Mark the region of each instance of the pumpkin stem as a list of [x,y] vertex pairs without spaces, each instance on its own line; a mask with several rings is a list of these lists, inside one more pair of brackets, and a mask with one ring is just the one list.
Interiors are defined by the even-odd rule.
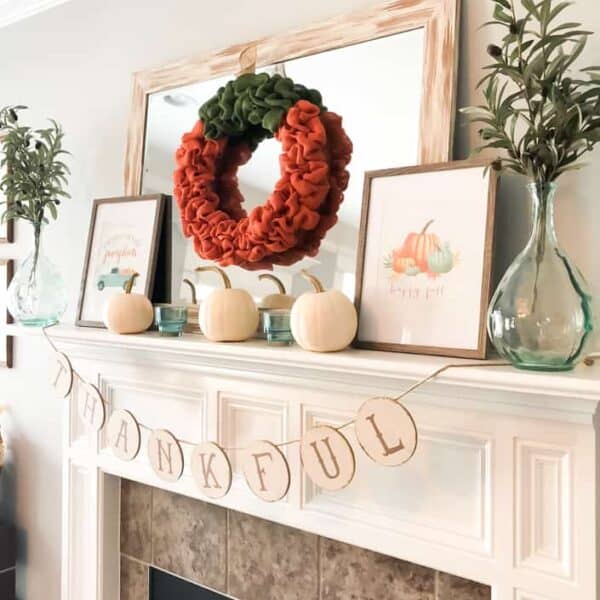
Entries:
[[185,278],[184,280],[183,278],[183,283],[187,285],[190,288],[192,300],[192,304],[197,304],[197,298],[196,289],[193,283],[189,279]]
[[273,282],[274,282],[278,289],[279,293],[284,295],[286,294],[286,290],[284,285],[279,278],[271,274],[262,274],[258,276],[259,280],[269,280]]
[[311,274],[306,270],[303,269],[301,272],[301,275],[310,282],[313,286],[316,293],[321,293],[326,291],[319,279],[315,276]]
[[135,278],[139,276],[139,273],[135,272],[133,273],[132,273],[130,277],[126,283],[124,288],[125,294],[129,294],[133,291],[132,290],[135,280]]
[[223,269],[215,266],[202,266],[195,269],[196,272],[209,272],[209,271],[218,273],[222,278],[225,289],[231,289],[231,283],[230,279]]
[[428,228],[434,223],[435,219],[432,219],[426,223],[422,230],[420,234],[421,235],[425,234]]

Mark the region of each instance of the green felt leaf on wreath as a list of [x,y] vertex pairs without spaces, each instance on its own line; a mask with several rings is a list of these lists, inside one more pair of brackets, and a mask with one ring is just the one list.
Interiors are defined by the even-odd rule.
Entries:
[[276,131],[285,113],[285,111],[281,109],[272,109],[263,116],[262,123],[263,127],[269,131],[272,132]]
[[200,118],[204,123],[204,134],[207,138],[214,139],[227,136],[241,138],[254,150],[262,140],[273,136],[288,110],[301,99],[307,100],[324,110],[321,94],[316,90],[307,88],[300,84],[294,83],[292,79],[276,74],[271,76],[266,73],[254,74],[250,73],[241,75],[218,90],[217,94],[201,106],[199,113]]

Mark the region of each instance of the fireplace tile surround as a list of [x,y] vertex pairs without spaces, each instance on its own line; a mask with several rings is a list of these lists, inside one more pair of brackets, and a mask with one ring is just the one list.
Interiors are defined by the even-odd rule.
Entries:
[[242,600],[490,600],[490,587],[322,537],[197,500],[126,480],[121,480],[121,600],[148,600],[148,569],[151,565]]

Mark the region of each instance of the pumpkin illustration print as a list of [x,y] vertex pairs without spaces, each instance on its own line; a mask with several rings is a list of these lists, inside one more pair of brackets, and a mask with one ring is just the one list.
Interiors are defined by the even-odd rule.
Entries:
[[391,250],[384,258],[384,267],[391,271],[390,277],[394,279],[401,277],[416,277],[420,275],[424,275],[430,278],[435,278],[448,273],[458,264],[458,253],[453,252],[449,241],[443,242],[437,234],[432,231],[435,221],[431,218],[419,232],[410,232],[405,238],[401,245]]

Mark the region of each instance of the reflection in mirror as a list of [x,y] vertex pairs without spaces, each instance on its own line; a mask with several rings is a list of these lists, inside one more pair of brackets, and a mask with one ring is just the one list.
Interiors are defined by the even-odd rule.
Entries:
[[[354,144],[353,158],[349,166],[350,180],[340,212],[338,223],[328,232],[316,257],[308,257],[289,267],[275,267],[274,271],[292,295],[298,295],[307,290],[307,284],[298,274],[305,267],[319,277],[326,287],[336,287],[354,299],[356,257],[362,200],[364,171],[416,164],[418,159],[420,109],[422,97],[424,53],[424,29],[406,32],[292,60],[258,71],[283,72],[294,81],[319,90],[328,109],[342,116],[344,128]],[[213,96],[234,74],[186,86],[151,94],[148,103],[143,172],[142,193],[171,193],[175,153],[183,133],[191,130],[198,118],[198,107]],[[239,183],[247,211],[265,202],[279,176],[279,143],[271,138],[260,145],[249,162],[239,170]],[[173,226],[173,260],[172,269],[173,301],[184,298],[190,293],[182,281],[187,277],[197,282],[198,298],[202,299],[221,282],[206,275],[200,280],[193,269],[207,262],[195,255],[192,241],[183,238],[176,208]],[[257,300],[274,291],[267,282],[259,282],[257,273],[230,266],[228,271],[234,286],[246,288]]]

